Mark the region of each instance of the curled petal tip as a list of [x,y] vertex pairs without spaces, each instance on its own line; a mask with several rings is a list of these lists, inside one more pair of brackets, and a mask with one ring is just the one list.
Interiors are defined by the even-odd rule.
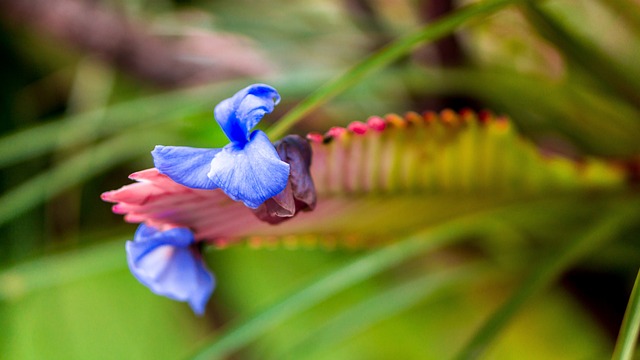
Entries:
[[254,84],[239,91],[230,98],[224,100],[217,105],[214,110],[215,119],[231,142],[242,145],[248,142],[251,131],[262,118],[266,114],[271,113],[280,100],[280,96],[277,91],[273,87],[263,84]]

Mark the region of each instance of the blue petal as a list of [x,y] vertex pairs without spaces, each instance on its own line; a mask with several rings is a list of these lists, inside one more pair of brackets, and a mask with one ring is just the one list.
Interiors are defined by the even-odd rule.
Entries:
[[208,175],[215,185],[219,187],[230,197],[234,200],[243,202],[247,207],[256,208],[266,200],[283,191],[287,184],[289,173],[289,165],[280,159],[275,149],[264,132],[257,130],[252,133],[250,141],[242,148],[232,143],[221,150],[211,162],[211,170]]
[[221,149],[204,149],[196,148],[158,145],[152,152],[155,166],[161,173],[167,175],[174,181],[180,184],[191,188],[200,189],[216,189],[215,184],[206,176],[210,169],[210,162]]
[[178,227],[163,231],[161,231],[153,227],[145,225],[144,223],[139,225],[134,236],[134,242],[147,242],[157,244],[157,246],[164,245],[168,245],[180,247],[187,247],[195,242],[195,239],[192,232],[188,229],[183,227]]
[[190,245],[194,242],[193,234],[186,228],[177,228],[161,232],[141,224],[136,234],[134,242],[129,241],[126,245],[127,257],[130,270],[137,279],[155,293],[175,300],[188,302],[195,313],[202,314],[215,286],[215,280],[200,257]]
[[230,98],[222,101],[214,108],[214,115],[216,120],[232,143],[244,144],[248,141],[250,132],[257,123],[261,120],[264,115],[273,111],[275,105],[280,101],[280,97],[277,91],[272,87],[262,84],[255,84],[242,89]]

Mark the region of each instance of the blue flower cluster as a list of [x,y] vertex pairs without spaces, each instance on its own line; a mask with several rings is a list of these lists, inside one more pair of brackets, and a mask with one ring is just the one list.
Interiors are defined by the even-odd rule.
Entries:
[[[223,101],[215,107],[214,114],[216,120],[231,142],[221,149],[205,149],[171,146],[157,146],[152,153],[156,168],[177,183],[196,189],[220,189],[235,201],[241,201],[249,208],[256,209],[269,199],[283,192],[289,181],[290,165],[281,160],[274,146],[263,131],[253,129],[266,113],[271,113],[281,98],[274,88],[261,84],[255,84],[241,90],[230,98]],[[191,231],[185,228],[175,228],[163,231],[141,224],[133,240],[126,243],[129,267],[135,277],[155,293],[175,300],[188,302],[195,314],[203,314],[206,304],[214,289],[215,281],[202,259],[200,250]]]

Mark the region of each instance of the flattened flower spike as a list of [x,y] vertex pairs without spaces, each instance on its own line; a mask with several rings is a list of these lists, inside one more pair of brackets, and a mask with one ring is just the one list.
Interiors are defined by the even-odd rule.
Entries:
[[141,224],[135,234],[134,241],[127,241],[126,246],[127,258],[129,267],[132,273],[141,283],[149,288],[152,292],[178,301],[187,302],[196,314],[202,315],[215,286],[215,280],[203,261],[193,235],[188,228],[174,228],[163,231]]
[[259,122],[265,114],[272,112],[280,97],[275,88],[262,84],[255,84],[241,90],[229,99],[224,100],[214,108],[215,119],[231,142],[221,149],[199,149],[186,147],[164,146],[156,146],[152,153],[156,168],[174,181],[187,187],[199,189],[222,189],[232,200],[241,201],[248,207],[255,209],[267,200],[283,191],[286,187],[290,169],[289,165],[280,159],[275,148],[262,130],[252,130]]

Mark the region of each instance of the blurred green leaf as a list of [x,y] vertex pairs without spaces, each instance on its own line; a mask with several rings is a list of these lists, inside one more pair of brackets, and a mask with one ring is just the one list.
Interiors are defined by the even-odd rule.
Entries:
[[63,191],[79,184],[123,161],[133,159],[143,153],[152,151],[154,145],[168,138],[168,132],[141,128],[109,139],[97,145],[90,147],[36,176],[4,194],[0,198],[0,225],[5,223],[58,194]]
[[542,77],[501,70],[447,69],[428,69],[406,74],[416,91],[428,94],[449,94],[466,95],[483,100],[496,109],[511,114],[518,127],[526,134],[539,140],[554,134],[563,136],[577,145],[586,153],[608,156],[630,157],[640,152],[640,143],[636,140],[640,132],[639,111],[620,99],[607,94],[598,89],[590,88],[575,82],[551,80]]
[[614,239],[631,221],[635,221],[640,214],[638,207],[633,205],[627,207],[606,217],[587,229],[584,235],[575,237],[560,249],[554,249],[550,255],[542,259],[540,263],[506,302],[483,325],[461,351],[456,355],[456,359],[475,359],[481,357],[488,347],[525,304],[536,294],[553,283],[559,275],[582,258],[595,251],[605,243]]
[[631,360],[633,357],[638,339],[638,335],[640,331],[640,271],[639,271],[634,284],[629,300],[628,306],[626,311],[612,358],[614,360]]
[[622,99],[626,99],[630,104],[637,107],[640,102],[640,82],[632,76],[627,76],[626,72],[592,44],[586,42],[569,33],[562,25],[551,16],[547,14],[545,10],[534,3],[528,2],[524,7],[528,19],[541,34],[557,46],[560,51],[564,53],[570,62],[579,66],[589,75],[605,87],[610,89]]
[[60,254],[52,255],[21,263],[3,270],[0,274],[0,301],[10,304],[18,302],[36,292],[64,286],[89,278],[122,269],[126,266],[124,254],[124,238],[117,241],[107,241],[101,244],[82,249],[78,249]]
[[0,151],[3,155],[0,159],[0,168],[60,149],[65,149],[84,144],[87,139],[86,129],[91,127],[93,136],[100,137],[131,130],[138,126],[145,124],[156,126],[181,119],[185,116],[202,111],[211,111],[212,103],[216,97],[220,97],[230,89],[241,86],[239,82],[235,82],[173,92],[146,98],[129,101],[51,121],[47,123],[13,133],[0,138]]
[[280,359],[297,359],[313,357],[315,353],[325,350],[335,348],[339,343],[347,340],[355,334],[368,328],[377,322],[409,308],[426,299],[436,295],[446,288],[454,286],[465,286],[470,280],[481,277],[483,273],[479,267],[467,265],[451,270],[441,270],[434,273],[422,274],[392,287],[382,289],[374,296],[351,307],[346,311],[331,319],[321,326],[306,333],[303,339],[285,352],[274,357]]
[[487,225],[477,222],[475,218],[469,217],[446,223],[410,237],[397,243],[369,253],[346,265],[319,278],[264,310],[243,320],[238,320],[226,330],[209,345],[205,347],[196,355],[194,359],[205,359],[220,358],[225,356],[254,340],[264,332],[288,318],[316,304],[338,292],[352,285],[400,263],[405,260],[419,255],[448,244],[467,235],[481,233],[492,230]]
[[437,40],[451,33],[465,23],[473,19],[479,19],[483,16],[487,16],[509,5],[526,0],[492,0],[469,6],[461,9],[449,15],[395,41],[353,67],[343,75],[331,82],[325,84],[291,110],[277,123],[268,131],[269,135],[275,138],[283,137],[291,127],[304,116],[347,89],[355,85],[367,76],[397,60],[411,51],[419,45]]
[[4,359],[33,359],[52,358],[77,359],[137,358],[174,359],[187,353],[193,341],[201,337],[207,326],[204,319],[195,319],[187,306],[157,296],[138,283],[128,272],[124,248],[124,238],[105,240],[100,244],[31,260],[3,270],[0,274],[0,312],[3,322],[3,331],[0,340]]

